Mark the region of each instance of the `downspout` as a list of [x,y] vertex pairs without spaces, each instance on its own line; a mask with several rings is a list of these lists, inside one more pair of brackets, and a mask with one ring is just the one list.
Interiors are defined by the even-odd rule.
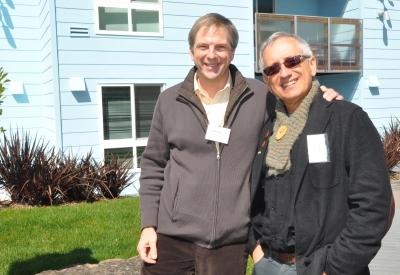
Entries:
[[59,74],[59,66],[58,45],[57,26],[56,3],[57,0],[49,0],[50,19],[51,41],[51,47],[53,75],[53,81],[54,113],[54,118],[56,138],[56,148],[63,151],[63,139],[61,109],[60,87]]

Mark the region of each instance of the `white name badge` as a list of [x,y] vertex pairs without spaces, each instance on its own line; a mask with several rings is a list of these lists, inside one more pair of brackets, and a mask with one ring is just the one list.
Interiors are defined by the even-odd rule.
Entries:
[[231,129],[219,127],[219,126],[209,124],[207,130],[206,134],[205,139],[222,143],[227,144],[228,144],[229,139],[231,131]]
[[330,156],[328,139],[328,135],[325,133],[326,134],[307,135],[308,154],[309,158],[309,163],[317,163],[330,162]]

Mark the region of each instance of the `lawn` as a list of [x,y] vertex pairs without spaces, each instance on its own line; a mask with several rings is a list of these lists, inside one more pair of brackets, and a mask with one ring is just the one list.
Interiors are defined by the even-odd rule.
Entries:
[[114,258],[129,258],[136,255],[136,248],[140,233],[140,223],[139,198],[135,197],[90,203],[78,204],[66,206],[40,207],[20,209],[10,209],[0,210],[0,275],[28,275],[51,269],[59,269],[72,264],[81,263],[97,263],[102,260]]
[[[136,248],[140,233],[139,197],[132,197],[98,202],[77,204],[66,206],[40,207],[16,209],[0,209],[0,275],[32,275],[50,269],[57,270],[72,264],[83,263],[97,263],[103,260],[115,258],[122,258],[127,259],[137,255]],[[251,274],[253,264],[249,264],[247,274]]]

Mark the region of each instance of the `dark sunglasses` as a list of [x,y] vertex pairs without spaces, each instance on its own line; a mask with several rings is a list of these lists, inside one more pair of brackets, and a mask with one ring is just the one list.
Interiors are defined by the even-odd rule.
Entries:
[[263,71],[266,76],[271,76],[277,74],[281,69],[281,65],[284,64],[286,68],[292,68],[298,65],[302,62],[302,58],[307,59],[305,58],[309,58],[312,56],[302,55],[297,55],[287,59],[283,62],[279,64],[275,64],[271,66],[265,68]]

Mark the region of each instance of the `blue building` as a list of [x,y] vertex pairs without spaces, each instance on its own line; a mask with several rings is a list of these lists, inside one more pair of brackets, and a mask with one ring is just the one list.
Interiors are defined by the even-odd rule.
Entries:
[[125,154],[130,152],[134,158],[133,170],[138,171],[140,157],[146,145],[153,110],[159,93],[182,80],[193,64],[190,58],[187,39],[188,33],[195,20],[206,13],[215,12],[230,18],[238,29],[240,38],[233,62],[246,77],[261,78],[257,65],[257,47],[271,32],[281,30],[299,34],[311,44],[318,61],[318,77],[321,83],[338,91],[348,100],[360,105],[369,115],[377,128],[388,125],[392,117],[400,117],[400,64],[400,1],[376,0],[305,0],[301,1],[283,0],[234,0],[228,1],[206,0],[0,0],[0,63],[11,81],[5,93],[7,97],[2,106],[3,114],[0,118],[1,126],[8,130],[23,129],[43,137],[57,148],[83,154],[92,149],[95,157],[100,159],[107,153]]

